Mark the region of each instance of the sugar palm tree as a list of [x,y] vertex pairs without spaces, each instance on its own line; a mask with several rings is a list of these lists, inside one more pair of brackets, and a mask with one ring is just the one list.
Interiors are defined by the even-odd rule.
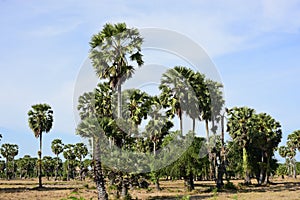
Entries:
[[8,162],[11,161],[13,162],[13,174],[14,172],[14,158],[18,153],[18,145],[14,144],[5,143],[4,145],[3,143],[0,149],[0,152],[2,156],[6,159],[5,163],[6,169],[6,178],[9,179],[8,172],[9,171],[8,166]]
[[80,163],[80,179],[82,182],[82,172],[83,166],[82,159],[87,156],[88,152],[88,150],[85,144],[81,143],[76,143],[74,149],[75,156],[79,159]]
[[173,118],[176,114],[180,121],[180,130],[181,136],[183,133],[182,117],[183,113],[184,105],[183,106],[184,99],[188,91],[187,87],[187,83],[185,79],[180,73],[180,67],[174,67],[174,69],[170,69],[165,72],[162,76],[161,81],[159,88],[162,92],[160,96],[160,99],[162,103],[164,108],[169,108],[166,112],[167,115],[172,118]]
[[143,64],[142,56],[141,51],[141,47],[143,39],[141,37],[138,30],[134,28],[129,29],[125,23],[119,23],[115,24],[105,24],[102,30],[98,33],[92,36],[90,43],[91,48],[90,52],[90,57],[92,61],[93,66],[96,72],[100,79],[108,79],[110,87],[118,92],[118,118],[122,117],[121,116],[122,109],[121,102],[122,104],[121,95],[121,86],[125,81],[131,77],[135,70],[134,66],[129,63],[129,60],[135,62],[140,66]]
[[247,150],[255,132],[255,127],[256,121],[252,119],[254,119],[255,110],[247,107],[235,107],[233,108],[228,110],[228,116],[229,116],[227,125],[227,129],[230,135],[233,139],[235,141],[242,147],[243,151],[243,167],[246,185],[251,183],[250,178],[250,168],[248,154],[248,150]]
[[[269,115],[265,113],[261,113],[256,116],[256,128],[257,130],[255,136],[258,139],[255,139],[255,144],[261,151],[262,164],[260,173],[259,184],[266,183],[270,182],[269,181],[268,175],[269,173],[270,163],[271,157],[273,154],[276,147],[277,147],[281,140],[282,134],[281,127],[280,123],[276,121]],[[266,163],[266,165],[263,164]]]
[[59,157],[58,157],[60,153],[62,153],[64,149],[64,144],[63,144],[61,139],[56,139],[52,141],[51,146],[52,151],[56,156],[56,163],[55,176],[55,180],[57,180],[59,165]]
[[42,165],[41,161],[42,155],[42,133],[45,132],[47,133],[51,130],[53,122],[53,111],[49,105],[47,104],[35,104],[37,105],[33,105],[31,110],[29,110],[28,115],[28,120],[29,126],[32,130],[34,133],[35,137],[40,139],[40,145],[38,154],[39,158],[39,185],[40,189],[42,186]]
[[[70,178],[71,172],[71,167],[74,162],[75,158],[76,158],[74,149],[75,145],[71,144],[66,144],[64,147],[63,155],[64,157],[67,161],[67,179],[69,182]],[[74,178],[73,175],[72,178]]]
[[84,138],[91,138],[92,142],[93,152],[93,158],[94,166],[93,164],[94,170],[94,181],[95,181],[98,192],[98,199],[101,200],[106,200],[109,198],[108,197],[105,186],[105,181],[103,176],[102,167],[100,148],[100,139],[104,134],[103,129],[100,127],[98,119],[94,118],[86,118],[81,121],[81,123],[77,126],[76,133],[77,134]]

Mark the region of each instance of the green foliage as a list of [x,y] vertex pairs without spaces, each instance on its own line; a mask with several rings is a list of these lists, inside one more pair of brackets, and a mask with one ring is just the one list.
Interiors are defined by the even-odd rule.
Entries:
[[53,121],[53,112],[51,108],[48,104],[35,104],[37,105],[33,105],[31,110],[29,110],[28,115],[29,118],[28,119],[29,126],[33,131],[35,135],[35,137],[39,137],[42,132],[46,132],[46,133],[50,131],[52,127]]

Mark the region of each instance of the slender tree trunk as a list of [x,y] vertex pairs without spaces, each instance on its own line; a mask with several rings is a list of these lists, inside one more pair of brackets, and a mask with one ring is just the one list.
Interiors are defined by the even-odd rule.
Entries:
[[157,143],[153,142],[154,147],[153,148],[153,152],[155,158],[156,155],[156,144]]
[[121,193],[121,199],[126,199],[126,197],[128,193],[127,181],[123,179],[125,178],[122,177],[121,184],[122,188]]
[[262,150],[261,155],[261,163],[260,174],[258,184],[260,185],[264,182],[265,176],[265,162],[264,157],[264,153]]
[[192,120],[192,128],[194,136],[195,136],[195,123],[196,119],[194,117]]
[[266,165],[265,176],[263,182],[266,184],[270,183],[269,182],[269,175],[270,161],[270,155],[269,157],[268,153],[266,153],[266,160],[267,158],[266,163],[267,161]]
[[244,172],[245,184],[251,184],[250,175],[249,165],[248,160],[248,156],[247,151],[245,147],[243,147],[243,168]]
[[211,181],[214,177],[214,168],[213,157],[211,151],[209,137],[209,124],[208,120],[205,120],[205,124],[206,134],[207,143],[209,162],[209,178]]
[[95,141],[94,152],[94,181],[95,181],[98,193],[98,200],[108,200],[108,196],[106,192],[105,183],[104,177],[103,177],[101,160],[100,153],[100,149],[99,145],[100,145],[98,140]]
[[67,181],[70,181],[70,160],[68,160],[67,171]]
[[183,135],[183,127],[182,116],[181,111],[179,115],[180,123],[180,133],[182,137]]
[[122,116],[122,95],[121,90],[122,92],[121,88],[121,84],[119,82],[117,86],[118,94],[118,118],[119,120]]
[[296,167],[296,162],[297,161],[293,160],[293,178],[297,179],[295,178],[297,178]]
[[38,176],[39,180],[39,188],[43,187],[42,186],[42,133],[40,133],[40,144],[39,159],[39,172]]
[[55,174],[55,182],[57,180],[58,172],[59,162],[58,158],[58,154],[55,156],[57,156],[57,160]]
[[157,175],[155,182],[155,186],[157,191],[161,191],[159,180],[159,178]]
[[5,165],[6,168],[6,179],[9,180],[8,173],[8,158],[6,156],[6,164],[5,162],[6,166]]

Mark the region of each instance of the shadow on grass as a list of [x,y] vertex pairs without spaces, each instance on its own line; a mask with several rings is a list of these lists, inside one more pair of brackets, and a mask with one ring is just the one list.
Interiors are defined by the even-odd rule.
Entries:
[[[185,194],[185,196],[181,195],[176,195],[178,196],[152,196],[147,199],[152,200],[179,200],[186,196]],[[213,196],[213,194],[206,194],[204,195],[190,195],[190,198],[188,199],[192,200],[205,199],[214,197]]]
[[40,187],[42,188],[38,187],[31,188],[23,187],[19,187],[17,188],[0,188],[0,193],[13,193],[17,192],[32,191],[51,191],[68,190],[73,190],[77,188],[72,187]]

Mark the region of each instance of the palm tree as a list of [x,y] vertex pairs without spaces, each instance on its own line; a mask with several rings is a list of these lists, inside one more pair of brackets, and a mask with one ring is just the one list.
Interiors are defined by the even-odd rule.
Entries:
[[80,179],[82,182],[82,172],[83,168],[82,159],[87,156],[88,152],[88,150],[85,144],[81,143],[76,143],[74,147],[74,152],[75,156],[79,159],[80,163]]
[[235,107],[233,108],[228,110],[228,113],[229,117],[227,125],[227,129],[230,135],[233,139],[235,141],[242,147],[243,151],[243,167],[245,179],[245,184],[249,184],[251,183],[250,178],[250,168],[248,154],[248,150],[247,150],[255,132],[255,127],[256,121],[252,119],[254,119],[255,110],[247,107]]
[[118,118],[121,118],[122,107],[121,106],[122,101],[121,98],[121,86],[125,81],[131,77],[134,72],[134,67],[128,62],[128,58],[132,61],[136,62],[140,67],[143,63],[141,51],[141,45],[143,40],[140,35],[138,30],[134,28],[128,29],[125,23],[118,23],[116,24],[105,24],[102,30],[98,33],[92,36],[90,43],[91,48],[91,52],[90,56],[91,60],[96,72],[100,79],[108,79],[110,87],[118,92]]
[[165,72],[162,76],[161,81],[159,88],[162,92],[160,98],[164,108],[169,108],[166,112],[167,115],[172,118],[176,115],[177,115],[180,121],[180,128],[181,136],[183,133],[182,116],[184,108],[184,99],[186,96],[188,92],[187,81],[180,73],[182,67],[174,67],[174,69],[170,69]]
[[295,163],[297,162],[293,162],[294,158],[296,155],[296,150],[287,146],[281,146],[278,151],[280,156],[286,159],[286,164],[288,169],[288,173],[290,176],[293,172],[294,179],[296,176],[296,167]]
[[256,139],[255,140],[255,144],[261,151],[262,164],[260,173],[259,184],[266,183],[270,182],[269,181],[269,169],[271,157],[274,153],[275,148],[277,147],[281,140],[282,134],[281,127],[280,123],[276,121],[269,115],[265,113],[261,113],[256,116],[257,121],[255,125],[257,130],[255,135]]
[[29,110],[28,115],[28,120],[29,126],[32,130],[34,133],[35,137],[40,139],[40,146],[38,154],[39,158],[39,186],[41,189],[42,185],[42,165],[41,161],[42,155],[42,133],[44,132],[48,133],[51,130],[53,122],[53,112],[51,108],[48,104],[35,104],[37,105],[33,105],[31,110]]
[[56,159],[57,163],[56,161],[55,177],[55,181],[57,180],[59,165],[59,157],[58,157],[60,153],[62,153],[64,149],[64,144],[63,144],[61,139],[56,139],[52,141],[51,147],[52,151],[56,156]]
[[0,149],[0,152],[2,156],[6,159],[5,163],[6,169],[6,178],[9,179],[8,172],[9,171],[8,166],[9,161],[12,161],[13,162],[12,166],[13,164],[13,173],[14,175],[14,158],[18,153],[18,145],[14,144],[5,143],[4,145],[3,143]]
[[[74,149],[75,145],[71,144],[68,144],[64,146],[64,148],[63,155],[66,160],[67,160],[67,178],[68,182],[70,180],[71,172],[71,165],[73,168],[74,161],[76,157],[75,154]],[[72,178],[74,178],[73,173],[72,174]]]
[[95,181],[98,192],[98,199],[101,200],[108,200],[108,197],[105,186],[105,181],[103,176],[102,167],[100,148],[100,138],[104,135],[103,130],[99,125],[99,121],[95,118],[86,118],[81,121],[81,123],[77,126],[76,133],[77,134],[84,138],[91,138],[92,140],[93,154],[93,159],[94,165],[93,163],[94,171],[94,181]]

